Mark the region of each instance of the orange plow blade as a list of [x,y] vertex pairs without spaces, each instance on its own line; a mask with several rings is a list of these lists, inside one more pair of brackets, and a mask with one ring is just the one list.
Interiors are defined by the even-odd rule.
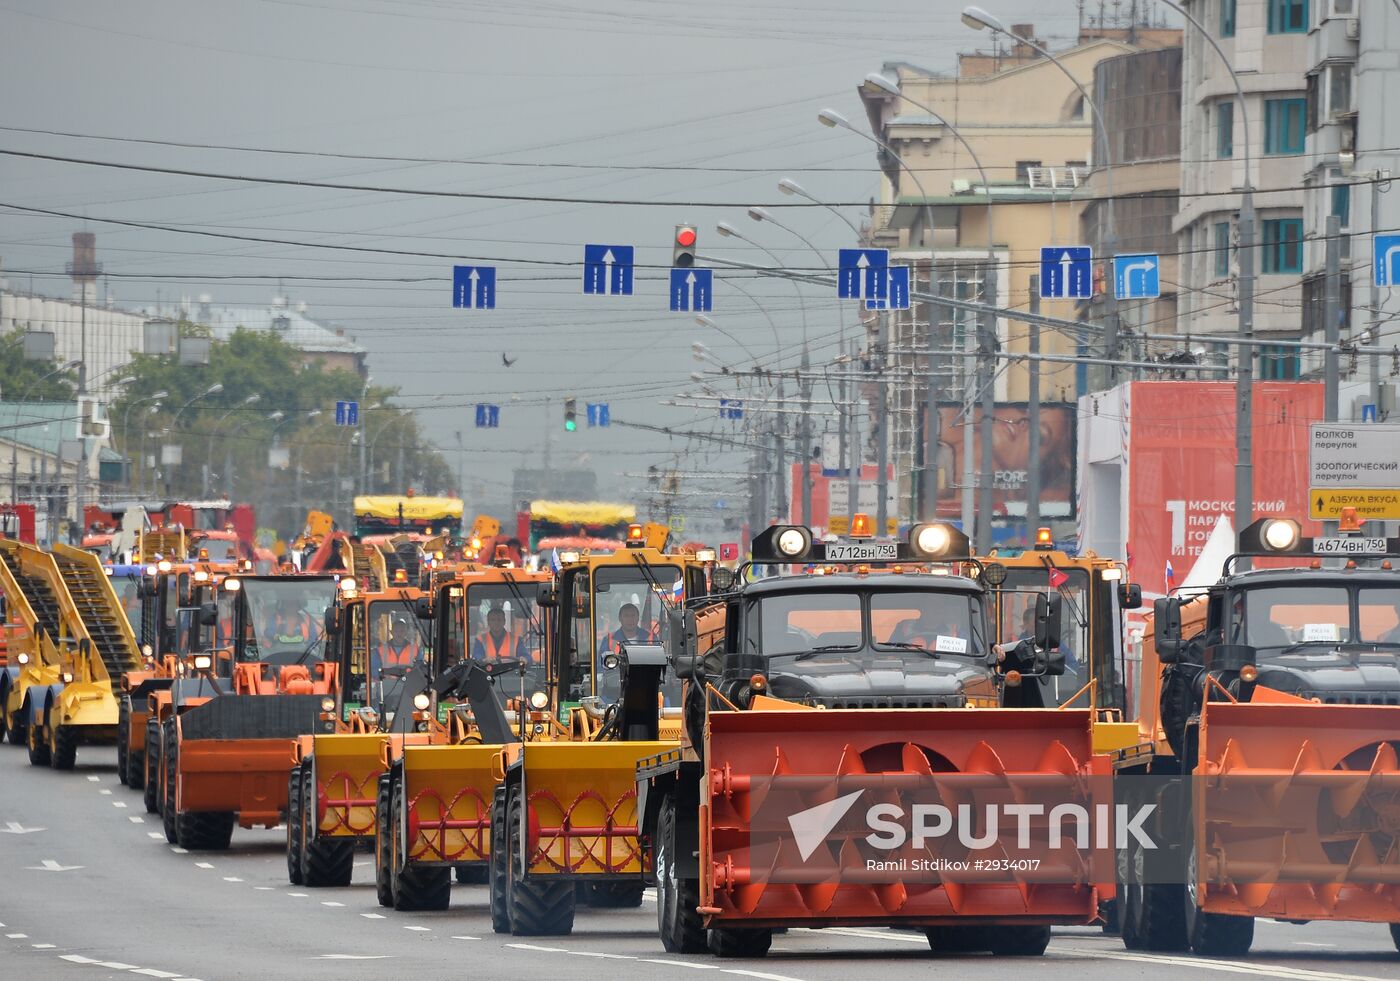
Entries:
[[931,710],[838,710],[814,712],[711,712],[701,818],[701,904],[712,925],[742,921],[747,926],[889,925],[914,927],[968,923],[1070,924],[1091,922],[1097,916],[1098,882],[1112,882],[1111,852],[1096,873],[1089,824],[1112,816],[1108,782],[1092,774],[1092,725],[1089,711],[939,709]]
[[1400,758],[1400,706],[1342,705],[1301,702],[1270,704],[1209,703],[1203,713],[1192,819],[1198,857],[1197,884],[1206,911],[1294,919],[1400,922]]

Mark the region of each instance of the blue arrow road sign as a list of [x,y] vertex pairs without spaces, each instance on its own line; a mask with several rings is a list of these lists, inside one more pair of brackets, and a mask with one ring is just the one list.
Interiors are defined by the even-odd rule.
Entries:
[[587,419],[589,427],[610,427],[610,405],[606,403],[588,403],[587,408]]
[[1043,299],[1089,299],[1092,294],[1092,250],[1088,247],[1041,247],[1040,294]]
[[855,299],[861,301],[884,298],[887,288],[886,277],[880,273],[889,265],[889,251],[885,249],[840,249],[838,255],[839,266],[838,285],[838,296],[842,299]]
[[892,265],[885,268],[885,297],[878,299],[867,299],[864,304],[867,310],[902,310],[910,308],[910,267]]
[[1377,286],[1393,287],[1400,284],[1400,234],[1374,235],[1374,250],[1373,261],[1374,281]]
[[477,428],[499,428],[499,405],[479,403],[475,407],[475,423]]
[[721,398],[719,401],[719,411],[721,419],[734,420],[738,420],[743,418],[743,401],[730,399]]
[[1115,296],[1119,299],[1155,298],[1160,297],[1159,256],[1152,254],[1132,254],[1114,256]]
[[670,273],[670,310],[674,312],[709,312],[712,308],[713,270],[697,268],[673,268]]
[[633,295],[634,246],[585,245],[583,287],[584,294],[615,295]]
[[453,304],[454,308],[479,309],[495,309],[496,268],[492,266],[453,266]]
[[352,427],[358,425],[358,401],[341,400],[336,402],[335,421],[336,426],[347,426]]

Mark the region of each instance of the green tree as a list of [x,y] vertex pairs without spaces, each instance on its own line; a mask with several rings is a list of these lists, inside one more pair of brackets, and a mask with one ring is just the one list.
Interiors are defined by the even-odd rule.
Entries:
[[6,401],[73,401],[76,392],[77,376],[75,371],[58,372],[61,362],[57,360],[30,361],[25,358],[23,349],[24,331],[16,330],[0,337],[0,398]]

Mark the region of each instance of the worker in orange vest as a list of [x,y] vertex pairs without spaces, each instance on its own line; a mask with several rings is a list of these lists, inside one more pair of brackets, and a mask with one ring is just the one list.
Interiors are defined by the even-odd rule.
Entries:
[[505,611],[499,607],[491,607],[486,613],[486,629],[475,636],[472,648],[472,658],[476,660],[497,660],[514,657],[524,660],[531,660],[522,638],[515,637],[506,628]]
[[391,622],[390,635],[388,639],[376,646],[371,658],[371,671],[377,678],[383,668],[393,666],[410,666],[419,659],[421,650],[406,619],[396,617]]
[[598,654],[616,653],[622,644],[649,644],[657,642],[658,633],[654,624],[643,628],[640,623],[640,612],[636,604],[626,603],[619,608],[618,615],[620,627],[604,636],[599,645]]

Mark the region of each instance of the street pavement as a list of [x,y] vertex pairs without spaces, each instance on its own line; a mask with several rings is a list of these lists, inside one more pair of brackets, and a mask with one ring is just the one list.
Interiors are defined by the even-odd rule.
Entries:
[[934,955],[921,934],[875,929],[794,930],[776,938],[768,958],[736,961],[665,954],[656,936],[653,897],[639,910],[579,910],[574,935],[557,938],[515,938],[492,934],[485,886],[455,886],[450,911],[412,915],[379,908],[374,896],[372,855],[357,855],[353,886],[313,890],[287,885],[282,831],[236,831],[229,852],[192,854],[166,844],[157,819],[145,813],[139,796],[116,779],[114,750],[83,748],[74,773],[30,767],[22,749],[0,746],[0,981],[153,977],[202,981],[467,977],[475,979],[569,977],[578,981],[673,978],[699,973],[774,981],[853,981],[928,972],[954,978],[1084,979],[1269,977],[1305,981],[1361,981],[1400,978],[1400,959],[1383,925],[1258,923],[1254,951],[1246,958],[1227,960],[1127,952],[1119,940],[1091,929],[1058,929],[1045,958],[996,958],[986,955]]

